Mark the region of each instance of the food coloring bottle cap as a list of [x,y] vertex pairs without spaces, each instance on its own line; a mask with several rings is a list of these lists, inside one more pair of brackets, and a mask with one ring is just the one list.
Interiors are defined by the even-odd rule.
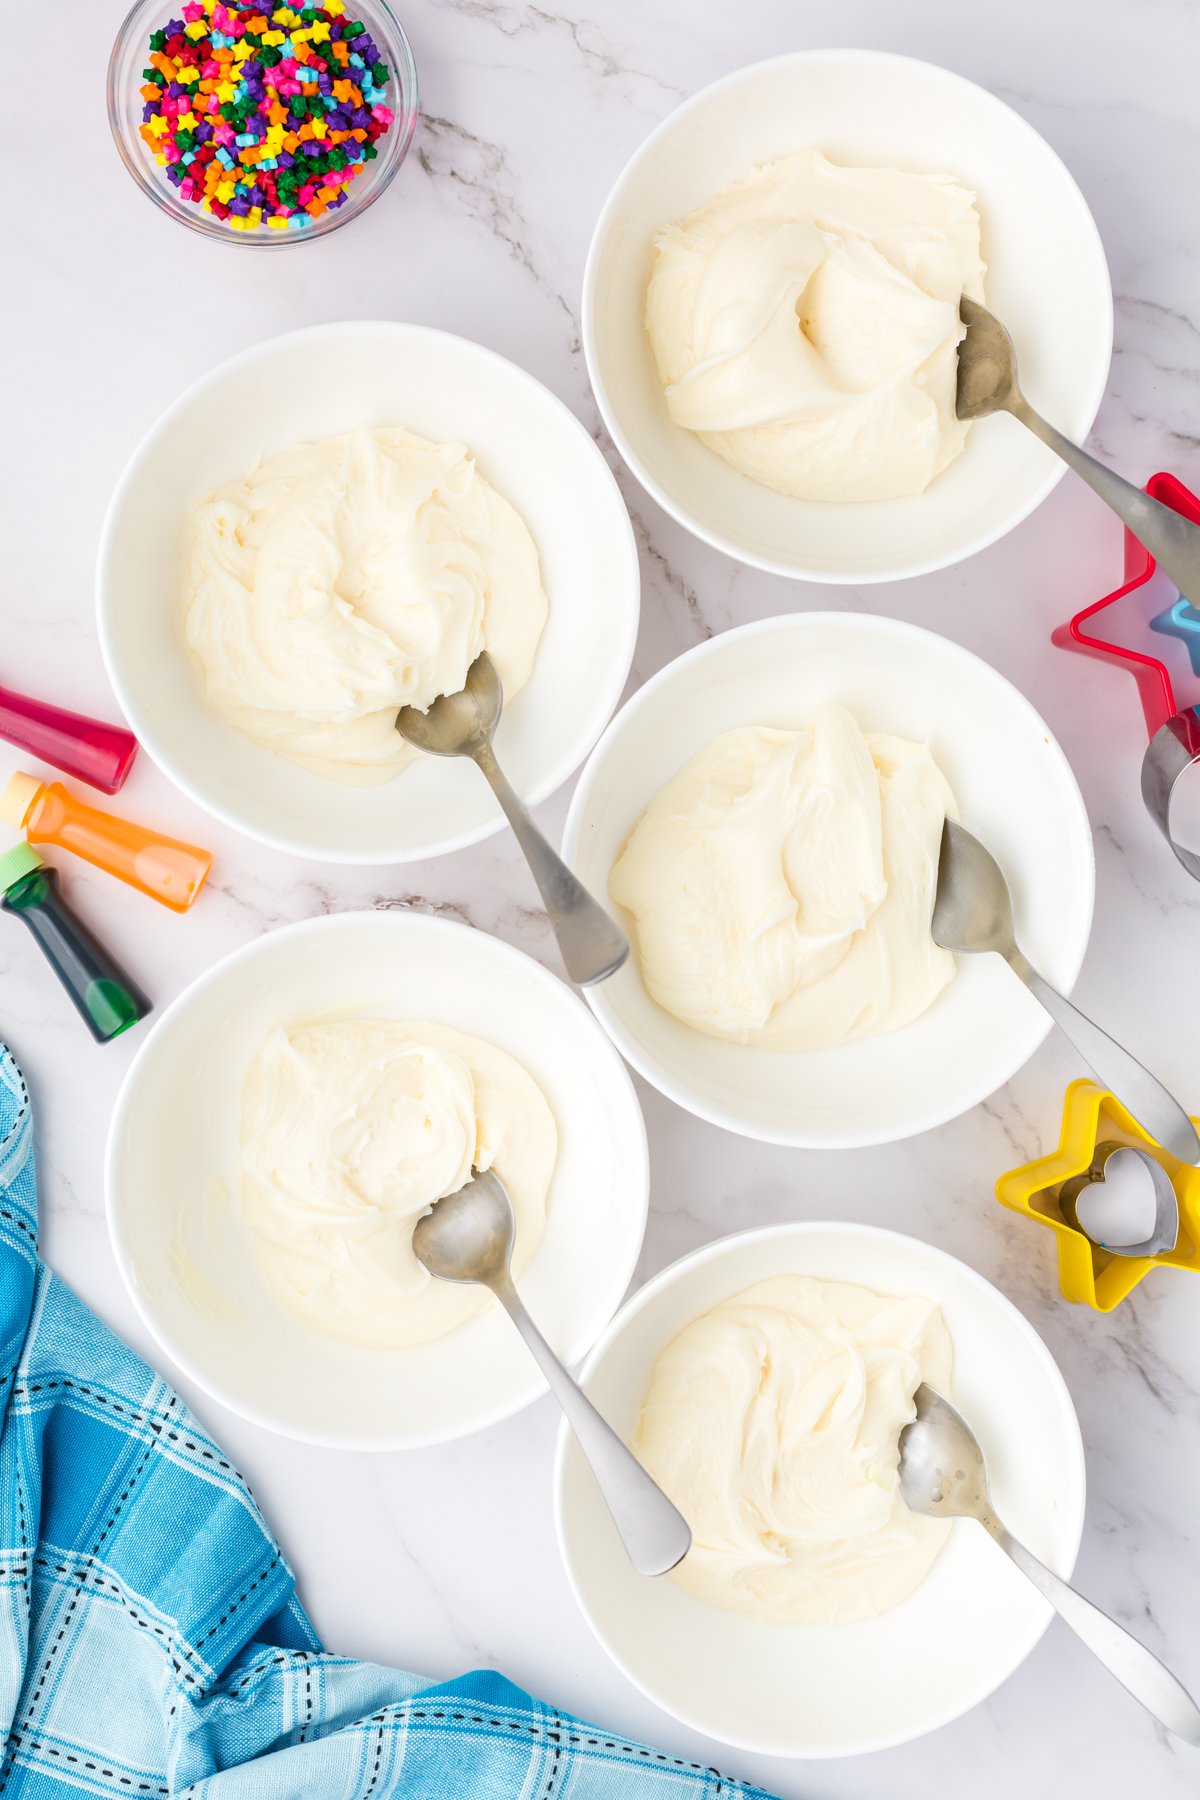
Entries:
[[18,829],[22,827],[33,803],[44,784],[35,777],[23,772],[18,772],[12,776],[5,788],[0,793],[0,820]]
[[5,893],[20,880],[45,865],[43,859],[32,846],[25,842],[19,842],[0,856],[0,893]]

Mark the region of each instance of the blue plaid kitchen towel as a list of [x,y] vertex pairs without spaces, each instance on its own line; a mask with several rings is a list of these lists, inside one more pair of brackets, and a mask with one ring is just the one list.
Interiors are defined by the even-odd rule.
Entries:
[[292,1574],[241,1477],[165,1383],[90,1313],[39,1260],[31,1103],[20,1070],[0,1045],[0,1596],[0,1800],[76,1793],[218,1800],[631,1800],[769,1800],[761,1791],[582,1723],[486,1671],[432,1687],[419,1677],[330,1654],[323,1649],[296,1596]]

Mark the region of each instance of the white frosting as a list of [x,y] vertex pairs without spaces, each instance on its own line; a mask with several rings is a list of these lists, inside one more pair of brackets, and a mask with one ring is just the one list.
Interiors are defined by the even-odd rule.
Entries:
[[610,896],[631,914],[643,981],[656,1003],[685,1023],[714,1037],[781,1050],[822,1048],[897,1029],[922,1013],[954,976],[954,958],[933,943],[930,925],[943,820],[956,814],[954,796],[926,746],[880,733],[864,734],[848,712],[831,706],[800,731],[747,726],[718,735],[657,793],[640,818],[610,876]]
[[461,444],[437,444],[403,429],[384,429],[297,446],[219,490],[193,510],[184,637],[211,708],[253,740],[329,778],[358,785],[386,781],[418,754],[395,732],[395,714],[407,704],[424,710],[440,695],[461,690],[470,664],[485,646],[497,665],[509,701],[529,679],[547,612],[536,547],[521,517],[480,475]]
[[258,1264],[285,1305],[327,1336],[380,1347],[417,1344],[442,1335],[474,1314],[488,1299],[483,1289],[438,1281],[416,1260],[411,1242],[414,1223],[435,1201],[461,1188],[475,1170],[494,1168],[509,1194],[516,1215],[515,1274],[527,1265],[543,1234],[547,1195],[557,1153],[557,1126],[540,1088],[512,1057],[489,1043],[441,1024],[339,1018],[271,1031],[254,1056],[243,1093],[240,1201],[243,1218],[253,1235]]
[[838,166],[809,149],[757,169],[659,236],[646,307],[647,327],[671,416],[744,474],[766,486],[800,498],[824,501],[871,501],[919,493],[963,448],[968,427],[954,417],[960,296],[983,299],[979,217],[973,195],[949,177]]
[[780,1623],[828,1626],[876,1617],[906,1598],[924,1578],[948,1535],[949,1524],[909,1513],[898,1490],[899,1432],[914,1416],[913,1394],[922,1380],[946,1394],[952,1367],[951,1342],[939,1309],[927,1298],[885,1298],[856,1285],[785,1274],[759,1283],[692,1322],[664,1350],[654,1368],[633,1443],[636,1453],[689,1520],[694,1542],[675,1577],[710,1604]]

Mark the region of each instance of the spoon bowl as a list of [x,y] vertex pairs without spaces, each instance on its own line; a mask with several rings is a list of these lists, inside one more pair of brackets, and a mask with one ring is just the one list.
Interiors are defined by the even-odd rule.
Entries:
[[958,348],[956,414],[960,420],[973,420],[1007,408],[1018,390],[1016,352],[1009,333],[999,320],[984,307],[964,294],[960,301],[960,317],[968,332]]
[[917,1417],[901,1430],[899,1477],[902,1496],[912,1512],[940,1518],[977,1517],[990,1510],[986,1467],[980,1446],[956,1408],[924,1382],[914,1396]]
[[490,745],[501,716],[503,705],[503,689],[499,674],[490,656],[483,650],[468,668],[465,686],[459,692],[438,697],[425,712],[409,705],[401,710],[396,719],[396,728],[405,740],[426,753],[449,757],[466,755],[475,758],[483,748]]
[[415,1224],[411,1246],[419,1261],[438,1279],[461,1283],[479,1283],[490,1287],[509,1271],[515,1240],[515,1218],[510,1199],[498,1178],[491,1171],[476,1173],[469,1184],[441,1200]]
[[992,951],[1005,955],[1013,940],[1013,910],[1011,893],[1001,868],[983,844],[955,821],[945,821],[940,848],[938,874],[931,927],[934,941],[941,947],[964,955]]

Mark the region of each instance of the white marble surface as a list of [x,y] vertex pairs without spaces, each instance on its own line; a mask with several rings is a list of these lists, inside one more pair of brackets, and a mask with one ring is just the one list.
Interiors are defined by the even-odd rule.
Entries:
[[[76,39],[77,128],[48,139],[33,117],[41,207],[8,211],[4,305],[8,313],[3,499],[5,679],[111,714],[93,626],[92,568],[102,509],[127,453],[163,404],[214,361],[280,329],[349,316],[415,318],[478,338],[530,368],[597,430],[578,339],[578,293],[591,222],[627,153],[680,98],[738,64],[798,46],[849,41],[944,61],[1008,99],[1060,150],[1088,195],[1107,245],[1117,298],[1116,359],[1093,445],[1138,479],[1165,465],[1200,483],[1200,349],[1194,197],[1200,186],[1195,96],[1200,20],[1188,0],[1099,0],[1090,8],[1010,0],[1001,27],[933,0],[863,0],[839,13],[789,0],[591,0],[584,16],[573,1],[406,0],[427,111],[412,158],[385,199],[355,227],[284,257],[250,255],[200,241],[156,215],[118,164],[103,115],[103,66],[119,7],[65,0],[58,13]],[[1166,1800],[1195,1793],[1200,1759],[1165,1742],[1059,1626],[987,1706],[932,1737],[880,1757],[804,1767],[722,1752],[656,1712],[612,1668],[574,1609],[553,1545],[548,1475],[556,1417],[548,1401],[477,1440],[413,1457],[334,1456],[264,1436],[181,1386],[241,1464],[293,1562],[317,1626],[333,1647],[440,1675],[491,1663],[563,1705],[756,1780],[781,1796],[912,1800],[931,1792],[1121,1795],[1132,1787]],[[1200,1284],[1161,1273],[1109,1318],[1069,1308],[1057,1297],[1050,1237],[1001,1211],[989,1196],[994,1175],[1053,1140],[1063,1084],[1080,1070],[1062,1041],[1051,1041],[1007,1091],[956,1124],[897,1148],[821,1156],[752,1145],[692,1120],[643,1086],[655,1181],[643,1276],[699,1243],[745,1224],[824,1215],[884,1222],[946,1246],[997,1282],[1042,1331],[1067,1375],[1087,1442],[1091,1496],[1079,1574],[1087,1590],[1200,1685],[1195,1572],[1200,1445]],[[912,583],[860,592],[801,587],[742,569],[689,539],[622,477],[642,550],[645,603],[635,682],[708,633],[775,612],[834,604],[881,610],[941,630],[993,660],[1044,712],[1079,772],[1095,829],[1099,880],[1096,925],[1079,995],[1200,1107],[1191,1010],[1200,1000],[1200,896],[1153,835],[1136,792],[1142,726],[1131,682],[1048,646],[1049,627],[1114,582],[1120,562],[1119,529],[1072,479],[1016,534],[970,563]],[[132,813],[215,846],[214,882],[192,915],[180,919],[73,864],[70,892],[161,1003],[224,952],[282,921],[349,907],[407,904],[468,920],[553,961],[524,870],[506,841],[390,876],[303,865],[213,829],[143,758],[122,797]],[[102,1218],[102,1148],[113,1097],[136,1043],[94,1049],[16,924],[0,930],[0,1023],[30,1075],[38,1105],[45,1255],[107,1320],[153,1358],[118,1279]],[[68,157],[86,170],[86,195],[65,201]],[[566,793],[542,810],[552,831],[562,823]]]

